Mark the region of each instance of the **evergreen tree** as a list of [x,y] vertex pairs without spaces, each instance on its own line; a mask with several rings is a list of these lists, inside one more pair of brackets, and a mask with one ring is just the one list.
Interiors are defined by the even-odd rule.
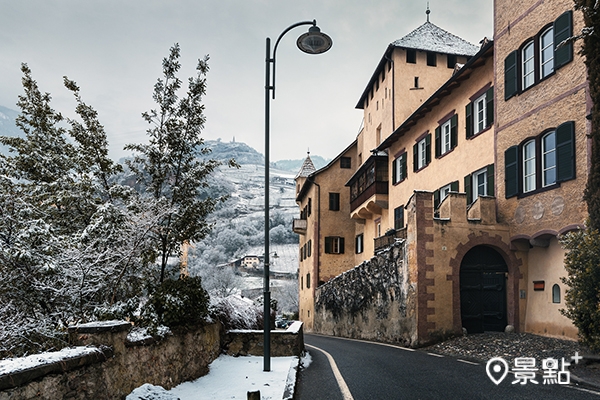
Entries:
[[174,209],[165,215],[160,224],[160,228],[152,232],[156,245],[149,255],[157,259],[160,266],[159,283],[165,280],[169,256],[180,256],[182,244],[186,241],[192,242],[201,240],[210,231],[211,226],[206,219],[207,215],[213,211],[218,200],[211,198],[200,199],[200,189],[207,186],[206,179],[221,163],[212,159],[199,160],[199,156],[208,154],[210,150],[203,146],[204,142],[200,135],[205,123],[204,110],[202,98],[206,91],[206,74],[208,70],[208,56],[199,61],[196,69],[197,75],[189,79],[187,93],[179,99],[178,94],[183,82],[178,78],[180,49],[176,43],[170,50],[169,56],[163,60],[163,79],[159,78],[154,87],[153,99],[159,107],[143,113],[143,117],[152,127],[147,131],[149,138],[149,144],[131,144],[125,147],[138,153],[128,164],[147,189],[148,194],[161,206]]

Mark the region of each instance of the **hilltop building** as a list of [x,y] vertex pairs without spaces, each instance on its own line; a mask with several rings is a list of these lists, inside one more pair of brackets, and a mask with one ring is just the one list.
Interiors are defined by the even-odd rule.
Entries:
[[296,179],[300,218],[294,221],[294,231],[300,234],[300,316],[309,331],[319,326],[314,304],[321,284],[371,258],[378,250],[397,240],[404,240],[406,277],[415,293],[414,309],[406,313],[415,329],[413,344],[425,343],[440,335],[463,332],[503,331],[509,324],[517,330],[558,337],[576,338],[577,330],[558,310],[564,307],[564,252],[558,241],[560,235],[583,226],[588,212],[582,199],[590,163],[588,115],[591,109],[585,64],[574,43],[557,45],[583,27],[583,18],[568,0],[510,2],[499,0],[494,2],[494,41],[485,38],[476,47],[428,22],[388,46],[356,106],[364,111],[364,126],[358,136],[329,166],[317,171],[303,168]]

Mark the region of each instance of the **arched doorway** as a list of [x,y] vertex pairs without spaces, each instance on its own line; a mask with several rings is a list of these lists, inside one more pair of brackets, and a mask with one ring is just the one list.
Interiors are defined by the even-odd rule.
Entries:
[[467,333],[481,333],[485,331],[504,331],[507,321],[506,280],[508,269],[504,258],[493,248],[481,245],[474,247],[465,254],[460,267],[460,297],[462,326],[467,329]]

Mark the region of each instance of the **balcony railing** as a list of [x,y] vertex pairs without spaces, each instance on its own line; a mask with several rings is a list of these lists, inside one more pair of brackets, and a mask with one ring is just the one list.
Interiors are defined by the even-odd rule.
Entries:
[[394,243],[398,239],[406,239],[407,235],[407,230],[405,226],[403,229],[399,229],[392,233],[384,235],[374,239],[374,246],[375,252],[389,246]]
[[307,226],[307,220],[305,219],[293,219],[293,232],[297,233],[298,234],[306,234]]
[[373,195],[378,194],[388,194],[388,186],[389,186],[387,181],[378,181],[374,182],[361,193],[353,200],[351,201],[350,208],[352,212],[357,208]]

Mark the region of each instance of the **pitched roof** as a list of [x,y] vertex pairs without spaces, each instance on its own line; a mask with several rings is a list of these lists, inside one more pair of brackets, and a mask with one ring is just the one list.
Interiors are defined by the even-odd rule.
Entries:
[[356,106],[357,109],[363,109],[364,100],[368,94],[381,71],[389,61],[390,55],[395,48],[406,48],[424,51],[431,51],[439,53],[465,56],[469,57],[474,55],[479,51],[480,47],[470,43],[459,37],[450,33],[428,21],[423,24],[402,38],[395,41],[389,44],[373,74],[361,96]]
[[469,42],[440,28],[428,21],[423,24],[402,38],[391,43],[392,46],[448,54],[472,56],[478,52],[479,47]]
[[296,176],[296,178],[303,177],[307,177],[311,174],[316,171],[316,169],[309,155],[308,154],[306,158],[304,161],[302,166],[300,170]]

